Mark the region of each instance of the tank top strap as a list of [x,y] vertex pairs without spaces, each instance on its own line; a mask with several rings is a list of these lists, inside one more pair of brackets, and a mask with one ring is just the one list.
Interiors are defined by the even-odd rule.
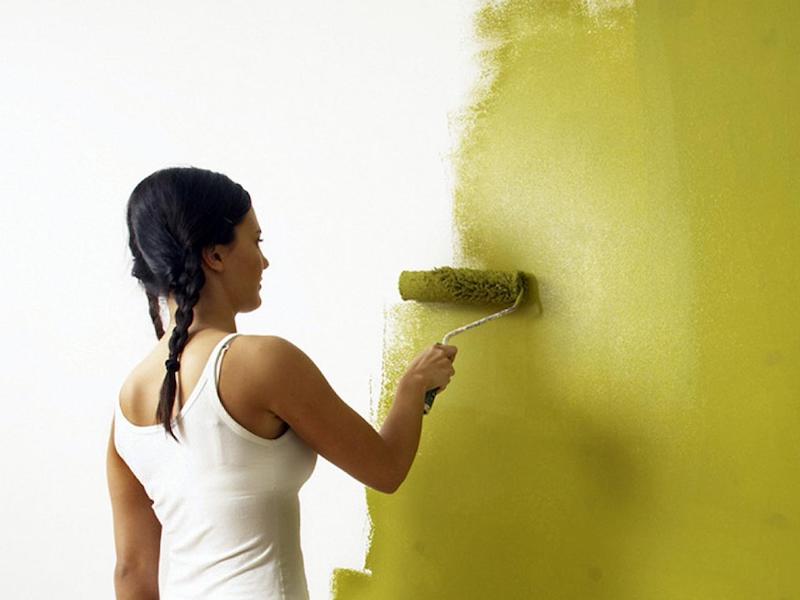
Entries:
[[219,343],[217,349],[217,354],[213,361],[214,366],[213,371],[213,384],[217,390],[219,375],[221,368],[222,357],[229,346],[232,339],[241,334],[238,332],[232,332],[223,338]]

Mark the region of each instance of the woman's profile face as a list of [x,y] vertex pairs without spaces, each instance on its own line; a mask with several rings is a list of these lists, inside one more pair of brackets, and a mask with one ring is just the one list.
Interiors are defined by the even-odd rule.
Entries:
[[229,284],[234,289],[244,311],[256,308],[261,304],[260,292],[263,271],[269,266],[269,262],[261,251],[260,242],[262,238],[261,228],[252,206],[245,217],[235,228],[236,237],[226,258],[226,271],[230,270]]

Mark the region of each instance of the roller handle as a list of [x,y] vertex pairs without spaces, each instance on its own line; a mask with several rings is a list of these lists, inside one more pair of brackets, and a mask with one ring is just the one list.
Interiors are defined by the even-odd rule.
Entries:
[[435,388],[427,391],[425,396],[424,411],[424,415],[429,413],[433,405],[434,399],[438,392],[440,388]]
[[[427,391],[425,397],[423,411],[423,415],[427,415],[432,408],[435,396],[437,395],[441,388],[437,387]],[[455,331],[452,331],[445,335],[441,343],[443,345],[447,345],[449,338],[458,333],[456,329]]]

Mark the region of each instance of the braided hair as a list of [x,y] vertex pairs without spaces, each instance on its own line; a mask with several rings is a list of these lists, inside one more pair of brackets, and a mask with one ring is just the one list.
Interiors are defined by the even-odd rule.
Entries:
[[150,317],[158,340],[164,336],[164,329],[160,312],[159,298],[174,294],[177,306],[174,328],[168,342],[169,357],[165,364],[166,371],[155,416],[171,436],[179,442],[172,430],[171,419],[177,388],[176,372],[180,367],[179,358],[188,339],[188,330],[194,318],[194,309],[206,280],[202,265],[202,250],[215,244],[226,245],[234,241],[236,225],[241,222],[252,206],[250,195],[242,186],[220,173],[194,167],[172,167],[156,171],[138,183],[129,197],[126,216],[129,234],[129,247],[133,256],[132,274],[139,282],[147,296]]

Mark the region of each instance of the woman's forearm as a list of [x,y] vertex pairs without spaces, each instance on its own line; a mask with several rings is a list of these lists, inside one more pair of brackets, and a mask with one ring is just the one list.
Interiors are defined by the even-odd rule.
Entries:
[[422,382],[417,376],[404,376],[399,382],[394,401],[380,431],[381,436],[387,444],[394,459],[397,471],[396,476],[396,485],[392,491],[398,488],[405,479],[415,458],[420,439],[425,395],[426,391]]

